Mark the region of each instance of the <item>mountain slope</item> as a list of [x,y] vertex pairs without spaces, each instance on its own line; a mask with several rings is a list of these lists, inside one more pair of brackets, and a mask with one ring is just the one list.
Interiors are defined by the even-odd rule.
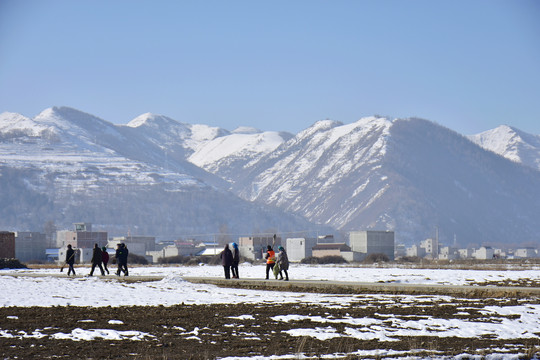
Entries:
[[[111,234],[142,233],[168,237],[197,233],[216,233],[223,226],[231,231],[246,234],[256,230],[280,229],[284,231],[313,228],[306,220],[280,211],[247,202],[218,187],[208,185],[225,182],[188,162],[181,156],[167,156],[169,149],[164,150],[156,139],[175,141],[169,129],[163,130],[160,123],[152,137],[140,126],[119,126],[70,108],[49,108],[31,120],[13,112],[0,114],[0,189],[0,200],[5,205],[0,210],[0,228],[18,230],[40,229],[46,221],[52,220],[64,228],[70,228],[73,222],[88,221],[94,223],[96,228],[106,228]],[[196,135],[190,134],[187,139],[204,138],[200,132]],[[181,124],[169,122],[171,126],[181,128]]]
[[348,125],[332,122],[319,122],[279,147],[234,179],[233,190],[246,199],[276,206],[303,216],[314,222],[319,222],[342,230],[377,229],[395,230],[397,239],[406,243],[416,242],[434,235],[436,226],[440,229],[441,240],[452,243],[455,236],[461,244],[486,242],[533,241],[540,228],[535,218],[540,212],[540,177],[537,173],[482,149],[459,134],[428,121],[416,119],[390,121],[382,118],[367,118]]
[[279,133],[270,131],[262,132],[252,129],[235,130],[234,133],[218,137],[199,146],[196,150],[187,160],[210,172],[217,174],[224,179],[230,181],[238,174],[243,172],[243,168],[250,163],[256,162],[261,157],[275,149],[285,141],[293,136],[283,132]]
[[486,149],[496,153],[506,158],[533,168],[540,170],[540,136],[529,134],[518,129],[506,125],[502,125],[494,129],[483,132],[479,134],[469,136],[469,139]]

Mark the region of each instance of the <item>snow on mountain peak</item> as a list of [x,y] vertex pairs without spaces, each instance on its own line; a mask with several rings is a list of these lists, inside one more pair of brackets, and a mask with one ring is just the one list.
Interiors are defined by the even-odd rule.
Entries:
[[251,127],[243,126],[241,126],[232,131],[232,133],[237,134],[254,134],[262,132],[258,129]]
[[166,127],[182,125],[179,122],[173,119],[166,116],[154,114],[149,112],[140,115],[134,119],[129,122],[126,126],[130,127],[135,128],[142,126],[146,126],[154,128]]
[[502,125],[498,127],[475,135],[468,136],[469,139],[485,149],[496,153],[510,160],[532,167],[536,169],[540,169],[540,136],[526,133],[507,125]]
[[267,131],[262,133],[233,133],[225,136],[221,136],[209,141],[202,145],[190,156],[189,161],[208,170],[211,167],[219,167],[219,161],[228,157],[234,157],[245,156],[250,153],[251,158],[257,154],[262,155],[272,151],[285,141],[278,132]]
[[469,136],[471,140],[486,149],[501,155],[511,160],[519,162],[520,159],[517,146],[522,140],[515,130],[511,127],[507,125],[502,125],[498,127],[475,135]]
[[129,122],[126,126],[134,128],[144,125],[147,121],[149,121],[157,115],[151,114],[153,113],[148,112],[140,115]]

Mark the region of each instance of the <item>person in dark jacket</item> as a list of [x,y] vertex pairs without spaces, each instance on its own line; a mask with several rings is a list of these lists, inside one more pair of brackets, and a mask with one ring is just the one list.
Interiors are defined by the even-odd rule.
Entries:
[[93,250],[93,255],[91,260],[92,266],[91,271],[89,275],[93,277],[93,273],[96,266],[98,266],[103,277],[105,275],[105,273],[102,266],[102,251],[98,244],[96,243]]
[[104,270],[109,274],[110,273],[107,267],[107,266],[109,259],[109,255],[105,246],[103,246],[102,249],[102,261]]
[[117,246],[115,254],[115,259],[117,266],[117,270],[116,275],[119,276],[123,270],[122,257],[122,252],[121,243],[118,243]]
[[73,275],[76,275],[74,268],[75,255],[75,251],[72,247],[72,245],[68,244],[67,247],[66,255],[66,259],[65,261],[66,263],[69,267],[67,274],[68,274],[68,277],[72,271]]
[[123,266],[124,276],[128,276],[128,259],[129,251],[125,243],[122,243],[122,254]]
[[284,280],[282,272],[284,272],[286,277],[284,281],[289,281],[288,272],[289,266],[289,262],[287,254],[283,246],[279,246],[278,249],[278,253],[276,257],[276,265],[279,266],[280,272],[279,270],[280,280]]
[[237,279],[239,278],[238,267],[240,259],[240,255],[237,243],[233,243],[233,249],[232,254],[233,252],[233,258],[231,267],[232,277]]
[[118,267],[116,274],[118,277],[123,271],[125,276],[128,276],[127,261],[128,255],[129,253],[127,247],[122,243],[118,243],[115,255],[115,257]]
[[230,269],[233,262],[233,255],[230,249],[228,244],[226,244],[223,251],[220,254],[221,261],[224,268],[225,275],[225,279],[230,279]]

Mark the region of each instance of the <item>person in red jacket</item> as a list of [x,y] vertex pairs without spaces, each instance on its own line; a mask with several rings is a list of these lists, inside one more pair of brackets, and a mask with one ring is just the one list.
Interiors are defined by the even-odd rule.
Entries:
[[107,266],[109,259],[109,255],[107,251],[105,246],[103,246],[102,249],[102,261],[104,269],[107,273],[108,274],[109,274],[109,270],[108,270]]
[[265,255],[266,263],[266,280],[270,279],[269,278],[269,272],[274,269],[273,268],[275,264],[275,253],[271,246],[269,244],[267,247],[267,251]]

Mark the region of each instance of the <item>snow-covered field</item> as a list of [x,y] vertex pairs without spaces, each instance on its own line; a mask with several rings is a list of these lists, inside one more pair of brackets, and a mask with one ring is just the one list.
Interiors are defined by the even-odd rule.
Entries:
[[[163,280],[156,282],[127,283],[112,281],[104,281],[96,277],[88,277],[71,279],[67,277],[65,268],[63,273],[66,277],[56,277],[60,274],[58,269],[46,269],[0,270],[0,275],[32,273],[56,275],[49,277],[22,277],[0,276],[0,306],[54,306],[58,305],[93,306],[160,305],[168,306],[178,304],[209,304],[239,302],[252,303],[273,301],[278,303],[298,301],[324,303],[334,299],[338,303],[347,303],[354,300],[356,296],[343,296],[304,294],[281,292],[274,292],[269,297],[267,291],[244,290],[221,288],[211,285],[194,284],[184,281],[181,277],[223,277],[223,268],[219,266],[202,265],[198,266],[158,267],[134,267],[130,269],[130,276],[164,276]],[[351,267],[292,265],[289,274],[291,279],[331,281],[364,282],[374,283],[381,282],[420,284],[465,285],[490,281],[495,281],[528,279],[540,281],[540,270],[523,270],[501,271],[407,269],[393,268],[355,268]],[[265,275],[265,266],[246,263],[240,265],[239,271],[241,278],[263,279]],[[80,267],[76,269],[78,275],[88,275],[90,268]],[[101,288],[100,292],[93,291],[97,285]],[[114,279],[116,275],[109,275]]]
[[[320,314],[308,316],[291,313],[275,317],[275,322],[290,322],[307,320],[320,325],[313,328],[288,330],[289,336],[306,336],[318,339],[327,339],[348,337],[367,340],[392,341],[398,336],[427,336],[473,338],[487,337],[512,340],[539,338],[540,329],[540,299],[521,299],[511,305],[485,306],[479,310],[486,318],[497,320],[469,319],[466,315],[471,311],[467,304],[482,301],[478,299],[460,299],[448,296],[427,296],[368,294],[341,295],[249,290],[216,287],[212,285],[194,284],[184,281],[182,277],[223,277],[223,270],[221,266],[202,265],[186,267],[135,267],[129,270],[131,276],[155,275],[164,277],[162,281],[133,283],[106,280],[95,277],[68,278],[65,272],[59,277],[59,269],[19,270],[0,270],[0,307],[19,306],[88,306],[93,307],[142,305],[155,306],[159,305],[170,306],[180,304],[230,304],[235,303],[258,304],[278,304],[295,303],[312,304],[329,308],[345,308],[352,305],[359,306],[381,303],[413,307],[437,304],[463,304],[459,314],[452,318],[438,318],[431,316],[412,319],[401,317],[356,318],[352,317],[338,318],[328,317]],[[293,265],[289,272],[291,279],[348,281],[355,282],[384,282],[420,284],[465,285],[482,282],[526,279],[540,281],[540,270],[479,271],[475,270],[438,270],[383,268],[356,268],[348,267]],[[129,338],[138,334],[117,333],[109,329],[107,333],[82,333],[80,328],[75,333],[57,335],[76,340],[92,340],[97,336],[103,338]],[[263,279],[265,272],[264,266],[245,264],[240,265],[240,276],[244,278]],[[29,277],[19,276],[25,273],[51,274],[56,276]],[[503,348],[497,358],[512,359],[518,355],[506,355]],[[77,275],[87,275],[90,268],[78,267]],[[332,324],[347,324],[346,331],[338,331]],[[2,330],[0,325],[0,337],[18,336]],[[0,319],[0,324],[5,323],[9,319]],[[17,273],[19,277],[8,276]]]

